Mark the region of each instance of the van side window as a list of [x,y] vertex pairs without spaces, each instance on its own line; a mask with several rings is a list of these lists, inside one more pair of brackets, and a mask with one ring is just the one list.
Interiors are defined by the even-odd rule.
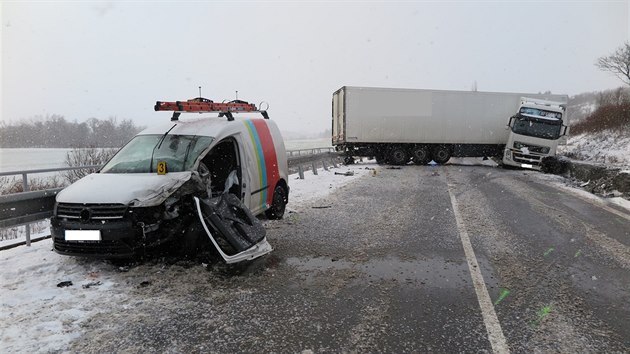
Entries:
[[216,145],[201,161],[208,167],[210,174],[212,197],[218,196],[223,193],[228,179],[233,171],[236,171],[235,175],[237,183],[233,183],[228,192],[237,195],[240,200],[241,192],[241,176],[240,165],[238,159],[238,150],[234,139],[227,138]]

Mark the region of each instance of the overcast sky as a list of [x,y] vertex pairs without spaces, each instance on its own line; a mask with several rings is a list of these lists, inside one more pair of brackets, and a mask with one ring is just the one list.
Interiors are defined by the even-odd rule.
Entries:
[[374,2],[370,1],[348,2],[144,2],[18,2],[2,1],[1,6],[2,88],[1,119],[7,123],[56,113],[70,120],[84,121],[91,117],[129,119],[140,125],[151,125],[168,119],[169,113],[152,111],[156,100],[183,100],[198,96],[198,86],[202,86],[203,96],[218,101],[233,99],[237,89],[240,98],[255,103],[266,100],[270,105],[270,115],[284,131],[323,131],[331,126],[331,99],[333,91],[345,85],[460,90],[470,90],[476,80],[479,91],[536,92],[550,90],[554,93],[573,94],[622,86],[621,82],[612,75],[599,71],[594,65],[596,58],[610,53],[630,38],[629,1],[567,1],[559,2],[537,1]]

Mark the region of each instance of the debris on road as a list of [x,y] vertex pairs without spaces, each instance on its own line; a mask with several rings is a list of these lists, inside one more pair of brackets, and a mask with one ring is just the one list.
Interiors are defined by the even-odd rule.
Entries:
[[59,283],[58,282],[57,287],[59,287],[60,288],[72,286],[73,285],[72,281],[63,281]]
[[335,175],[352,176],[354,176],[354,171],[348,171],[344,173],[336,172],[335,171]]
[[510,290],[507,288],[501,288],[501,291],[498,298],[497,299],[494,303],[495,306],[499,304],[502,301],[510,294]]
[[92,281],[94,282],[90,282],[86,284],[84,284],[83,283],[82,288],[87,289],[91,287],[96,286],[102,285],[101,281]]
[[544,256],[546,257],[550,254],[555,250],[554,247],[551,247],[544,252]]
[[540,324],[543,319],[549,315],[552,311],[552,306],[548,305],[550,306],[545,306],[540,310],[537,313],[538,318],[534,321],[532,323],[533,326],[536,326]]

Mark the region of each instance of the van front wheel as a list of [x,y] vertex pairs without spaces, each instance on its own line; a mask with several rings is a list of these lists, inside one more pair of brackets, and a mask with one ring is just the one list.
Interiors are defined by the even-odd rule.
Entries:
[[282,186],[279,185],[275,188],[273,196],[272,203],[269,209],[265,211],[265,213],[268,219],[280,219],[283,217],[286,207],[286,192]]

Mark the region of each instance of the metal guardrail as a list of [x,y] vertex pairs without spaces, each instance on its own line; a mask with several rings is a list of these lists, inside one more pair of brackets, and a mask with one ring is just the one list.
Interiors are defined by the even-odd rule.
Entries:
[[0,177],[5,176],[22,175],[22,181],[23,191],[25,192],[29,190],[28,181],[28,174],[32,174],[54,172],[58,172],[70,170],[93,169],[102,167],[102,165],[87,165],[89,166],[67,167],[58,168],[40,169],[18,171],[0,172]]
[[[64,188],[51,189],[36,191],[28,191],[28,174],[99,168],[102,165],[90,165],[88,166],[42,169],[19,171],[1,172],[0,176],[22,175],[24,192],[7,195],[0,195],[0,228],[5,228],[15,226],[27,225],[26,230],[26,244],[30,244],[30,234],[28,224],[37,221],[45,219],[52,216],[56,194]],[[287,150],[289,169],[296,169],[302,179],[304,178],[304,166],[309,166],[313,173],[317,175],[317,163],[321,162],[323,168],[327,169],[329,165],[337,165],[336,159],[340,156],[331,148],[314,148],[316,149]]]
[[335,151],[334,147],[326,147],[324,148],[318,148],[304,149],[292,150],[286,151],[288,158],[296,156],[300,156],[318,154],[324,153],[333,152]]

